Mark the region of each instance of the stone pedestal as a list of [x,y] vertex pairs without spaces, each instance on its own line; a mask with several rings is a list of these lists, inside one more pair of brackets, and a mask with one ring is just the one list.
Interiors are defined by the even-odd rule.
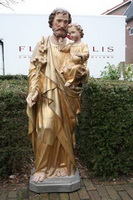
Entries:
[[38,183],[36,183],[31,180],[33,180],[33,176],[30,177],[29,185],[29,189],[34,192],[39,193],[44,193],[61,192],[72,192],[77,190],[80,189],[80,178],[78,170],[77,169],[75,175],[71,176],[59,177],[47,178],[43,180],[45,181]]

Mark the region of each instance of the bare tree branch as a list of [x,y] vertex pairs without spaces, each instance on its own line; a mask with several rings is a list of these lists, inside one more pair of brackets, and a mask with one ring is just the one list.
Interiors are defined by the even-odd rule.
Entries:
[[22,1],[24,0],[0,0],[0,6],[4,6],[4,7],[12,9],[11,6],[13,4],[17,4]]

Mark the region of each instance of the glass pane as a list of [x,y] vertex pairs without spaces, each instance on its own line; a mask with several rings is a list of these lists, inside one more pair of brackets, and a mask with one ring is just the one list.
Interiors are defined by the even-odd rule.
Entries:
[[130,33],[130,35],[133,35],[133,28],[131,28]]
[[5,74],[3,72],[4,67],[3,58],[3,47],[1,41],[0,44],[0,75],[1,75]]

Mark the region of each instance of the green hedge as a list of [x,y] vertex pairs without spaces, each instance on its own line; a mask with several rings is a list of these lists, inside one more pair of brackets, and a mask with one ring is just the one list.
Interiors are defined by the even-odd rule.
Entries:
[[77,129],[77,148],[79,149],[80,155],[83,160],[89,169],[93,170],[95,175],[103,176],[116,176],[122,174],[129,174],[133,172],[133,83],[121,82],[105,82],[98,80],[90,79],[89,84],[84,86],[81,98],[81,113],[79,116],[79,123]]
[[[103,176],[116,176],[120,174],[129,174],[133,172],[133,83],[128,82],[105,82],[91,79],[88,84],[84,86],[81,98],[81,113],[79,116],[79,123],[76,129],[77,147],[80,156],[88,168],[92,170],[96,175]],[[14,173],[21,173],[27,166],[29,164],[32,157],[32,152],[31,143],[27,133],[28,119],[26,113],[27,80],[27,76],[0,76],[0,129],[0,176],[7,176]]]
[[31,144],[27,133],[27,129],[28,121],[26,113],[26,106],[27,86],[27,82],[26,77],[22,76],[0,76],[0,86],[1,84],[0,91],[0,128],[1,126],[0,135],[0,176],[4,177],[12,174],[17,173],[24,171],[27,167],[27,165],[30,161],[32,153],[31,146]]

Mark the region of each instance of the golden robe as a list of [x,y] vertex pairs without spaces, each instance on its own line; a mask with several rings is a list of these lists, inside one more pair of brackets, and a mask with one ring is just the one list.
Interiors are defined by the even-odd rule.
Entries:
[[69,176],[70,175],[74,174],[76,169],[74,156],[73,149],[75,141],[74,136],[74,130],[76,123],[76,115],[80,112],[79,93],[64,86],[65,82],[62,72],[65,65],[69,61],[70,54],[59,51],[58,45],[52,44],[50,37],[47,39],[42,39],[37,45],[33,53],[29,73],[29,93],[34,93],[36,89],[39,93],[38,98],[36,104],[31,107],[27,106],[27,112],[29,119],[29,130],[28,132],[31,137],[34,152],[35,156],[35,172],[45,172],[47,177],[56,176],[58,169],[62,168],[66,168]]

